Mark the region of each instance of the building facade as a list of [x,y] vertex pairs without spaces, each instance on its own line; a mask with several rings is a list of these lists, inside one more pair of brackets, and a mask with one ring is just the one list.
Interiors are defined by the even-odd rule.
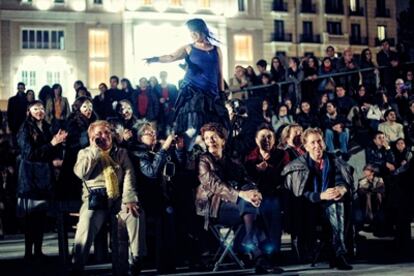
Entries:
[[108,82],[109,76],[116,75],[129,78],[136,85],[140,77],[158,76],[160,70],[168,71],[171,81],[176,82],[185,73],[178,66],[179,62],[171,64],[146,65],[142,62],[143,57],[165,54],[190,41],[184,26],[186,20],[196,17],[204,18],[221,43],[224,59],[224,74],[227,79],[232,77],[235,65],[253,65],[260,58],[271,59],[274,55],[301,56],[312,53],[317,56],[323,56],[327,45],[334,45],[339,53],[350,46],[356,54],[366,47],[375,48],[381,38],[396,39],[396,1],[374,0],[295,0],[291,1],[273,0],[1,0],[0,5],[0,99],[3,103],[11,96],[15,94],[17,81],[26,82],[26,88],[38,92],[44,84],[61,83],[65,94],[70,100],[74,100],[73,82],[80,78],[93,93],[101,82]]

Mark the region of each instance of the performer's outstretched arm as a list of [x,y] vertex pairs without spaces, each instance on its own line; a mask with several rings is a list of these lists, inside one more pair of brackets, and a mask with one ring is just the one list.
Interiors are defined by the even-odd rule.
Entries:
[[173,52],[172,54],[159,56],[158,57],[156,56],[148,58],[144,58],[144,59],[148,64],[156,62],[167,63],[173,62],[179,60],[184,59],[187,54],[187,49],[188,45],[186,45]]

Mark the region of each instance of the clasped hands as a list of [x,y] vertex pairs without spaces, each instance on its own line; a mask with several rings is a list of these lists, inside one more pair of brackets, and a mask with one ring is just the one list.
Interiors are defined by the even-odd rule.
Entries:
[[337,201],[341,199],[347,191],[347,189],[343,186],[335,186],[337,187],[329,188],[320,194],[320,199],[323,200],[332,200]]
[[262,194],[257,190],[249,190],[245,191],[239,191],[239,192],[238,196],[244,200],[250,203],[255,207],[259,207],[261,203],[262,199]]

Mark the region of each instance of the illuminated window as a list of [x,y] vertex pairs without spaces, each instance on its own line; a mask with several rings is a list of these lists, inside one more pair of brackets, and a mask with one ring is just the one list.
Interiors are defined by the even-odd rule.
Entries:
[[89,33],[89,57],[92,58],[108,58],[109,54],[109,35],[107,30],[98,30],[94,29],[96,30],[90,30]]
[[174,7],[182,7],[182,1],[180,0],[170,0],[170,5]]
[[384,25],[378,25],[377,28],[377,36],[379,40],[382,40],[386,38],[386,26]]
[[64,30],[51,30],[29,29],[22,29],[21,34],[21,45],[22,49],[51,49],[64,50],[65,45],[64,44],[65,40],[64,39]]
[[357,0],[350,0],[350,9],[352,12],[356,12],[359,8],[359,1]]
[[93,89],[98,87],[99,83],[103,82],[109,78],[109,33],[107,30],[99,29],[90,29],[89,32],[89,87]]
[[210,4],[210,0],[199,0],[199,5],[201,9],[209,9],[211,7]]
[[25,83],[27,85],[25,86],[34,87],[36,86],[36,71],[28,71],[24,70],[26,71],[21,71],[21,82]]
[[238,10],[239,12],[243,12],[246,11],[246,5],[245,0],[238,0]]
[[56,83],[61,83],[60,72],[58,71],[47,71],[46,74],[46,81],[48,85],[52,85]]
[[152,5],[153,3],[153,1],[151,0],[142,0],[142,4],[145,5]]
[[252,35],[235,35],[234,38],[234,46],[235,60],[238,61],[252,61],[253,59]]
[[341,22],[337,22],[329,21],[327,23],[327,31],[329,34],[336,35],[342,35],[342,33]]
[[99,83],[103,82],[109,78],[109,62],[91,61],[89,64],[89,87],[93,89],[99,88],[98,87]]

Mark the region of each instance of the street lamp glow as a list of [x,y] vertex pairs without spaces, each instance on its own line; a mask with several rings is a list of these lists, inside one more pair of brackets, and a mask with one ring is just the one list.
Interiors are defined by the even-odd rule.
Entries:
[[162,12],[164,12],[168,7],[167,1],[157,0],[155,0],[153,5],[157,11]]
[[109,12],[115,13],[120,11],[123,7],[123,1],[109,0],[104,0],[103,5],[104,9]]
[[192,14],[196,12],[197,8],[197,6],[195,2],[191,1],[186,1],[184,5],[185,5],[185,9],[188,13]]
[[137,0],[126,0],[125,2],[125,6],[127,10],[132,11],[136,11],[139,6],[139,4]]
[[86,7],[86,3],[85,0],[74,0],[72,4],[72,8],[76,11],[81,12],[81,11],[85,11]]
[[52,5],[52,0],[36,0],[36,6],[37,6],[39,10],[48,10]]

